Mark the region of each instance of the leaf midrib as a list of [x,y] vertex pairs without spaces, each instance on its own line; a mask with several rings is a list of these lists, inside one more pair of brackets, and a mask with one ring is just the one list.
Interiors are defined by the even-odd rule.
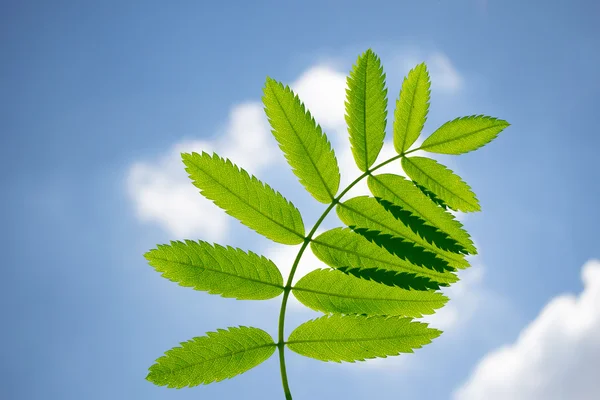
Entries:
[[367,125],[367,117],[366,119],[367,111],[367,78],[368,74],[369,58],[370,54],[368,52],[365,60],[364,82],[363,87],[364,98],[363,107],[363,138],[364,142],[365,156],[364,161],[365,171],[367,171],[369,167],[368,151],[367,130],[368,130]]
[[384,337],[370,338],[364,338],[330,339],[315,339],[297,340],[287,341],[286,344],[307,343],[317,343],[321,342],[324,343],[331,342],[335,343],[348,342],[375,341],[379,341],[386,340],[403,338],[422,337],[427,337],[427,339],[432,339],[425,333],[422,334],[406,335],[386,336]]
[[[217,270],[209,267],[202,267],[189,263],[178,261],[174,261],[167,258],[154,257],[151,259],[157,260],[164,261],[175,264],[181,266],[186,266],[203,269],[209,270],[209,271],[235,277],[237,278],[246,280],[283,289],[283,285],[278,285],[273,283],[267,282],[253,278],[246,277],[227,272],[221,270]],[[164,273],[165,271],[155,267],[159,271]]]
[[[233,352],[225,354],[212,358],[206,358],[197,362],[191,363],[177,355],[170,354],[169,357],[176,357],[183,361],[188,362],[188,365],[183,366],[175,368],[169,368],[168,372],[159,371],[164,374],[171,374],[200,365],[206,362],[213,361],[223,358],[232,357],[238,354],[242,353],[246,353],[250,351],[254,351],[262,348],[271,347],[276,347],[276,343],[271,343],[269,344],[264,344],[259,346],[246,348]],[[160,364],[154,364],[164,367]],[[166,355],[162,357],[167,357]]]
[[[427,145],[421,145],[420,150],[424,150],[431,147],[436,146],[454,141],[456,141],[469,136],[474,135],[480,132],[500,126],[506,125],[504,123],[497,123],[492,125],[469,132],[458,136],[454,136],[451,138],[437,142],[433,141]],[[434,137],[434,136],[439,129],[430,136],[430,137]]]
[[406,150],[406,147],[405,149],[410,123],[413,118],[414,98],[415,100],[419,80],[421,76],[421,72],[422,68],[419,69],[419,74],[415,82],[414,89],[412,93],[411,101],[409,105],[410,109],[410,112],[408,113],[405,132],[403,136],[402,151]]
[[[292,290],[296,290],[334,297],[344,298],[348,299],[359,300],[387,301],[402,302],[436,303],[441,300],[420,300],[408,299],[388,298],[384,298],[356,297],[354,296],[335,293],[319,291],[319,290],[305,288],[299,287],[293,287]],[[430,291],[425,293],[431,293]]]

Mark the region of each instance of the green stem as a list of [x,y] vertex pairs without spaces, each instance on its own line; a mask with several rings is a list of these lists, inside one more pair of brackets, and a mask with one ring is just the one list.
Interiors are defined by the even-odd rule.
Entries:
[[292,400],[292,397],[288,382],[285,361],[285,353],[284,326],[287,302],[292,288],[292,282],[301,257],[319,226],[328,214],[339,202],[342,197],[353,187],[364,178],[376,170],[395,160],[399,159],[407,154],[418,150],[418,148],[393,157],[366,171],[351,183],[336,197],[319,218],[309,233],[305,238],[303,243],[295,259],[285,286],[280,310],[278,328],[278,341],[277,345],[279,353],[281,377],[286,400]]

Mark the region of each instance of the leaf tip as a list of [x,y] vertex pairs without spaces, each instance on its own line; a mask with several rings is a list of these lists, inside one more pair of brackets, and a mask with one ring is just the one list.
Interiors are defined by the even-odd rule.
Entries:
[[152,261],[154,253],[158,250],[156,249],[150,249],[152,250],[148,250],[147,252],[143,254],[143,256],[148,262]]

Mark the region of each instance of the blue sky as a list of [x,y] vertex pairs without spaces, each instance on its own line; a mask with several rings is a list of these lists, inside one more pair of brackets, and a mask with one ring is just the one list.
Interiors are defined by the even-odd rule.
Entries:
[[[144,380],[148,366],[167,349],[204,332],[235,325],[254,325],[274,334],[279,298],[268,302],[241,302],[183,288],[158,276],[141,256],[156,244],[183,238],[213,240],[266,254],[283,266],[293,248],[277,247],[221,213],[195,193],[174,155],[181,150],[217,149],[251,170],[299,206],[309,227],[324,208],[306,195],[279,155],[260,111],[260,95],[267,74],[296,88],[334,143],[339,159],[348,142],[340,122],[340,84],[359,54],[370,47],[381,57],[388,80],[390,111],[405,73],[418,62],[427,61],[433,75],[432,102],[425,135],[450,118],[483,113],[508,120],[512,125],[487,147],[460,157],[437,156],[472,185],[484,212],[461,217],[480,250],[438,322],[446,331],[437,341],[411,355],[360,365],[323,364],[288,353],[288,370],[294,398],[392,399],[398,397],[432,399],[592,399],[600,384],[589,372],[600,369],[600,259],[598,137],[595,116],[600,100],[599,3],[590,1],[441,1],[413,2],[381,1],[376,8],[363,1],[243,2],[87,2],[3,2],[0,9],[0,98],[3,242],[6,249],[0,295],[5,323],[0,333],[4,349],[0,365],[0,399],[282,399],[276,356],[244,375],[217,384],[182,390],[161,389]],[[288,329],[317,315],[292,306]]]

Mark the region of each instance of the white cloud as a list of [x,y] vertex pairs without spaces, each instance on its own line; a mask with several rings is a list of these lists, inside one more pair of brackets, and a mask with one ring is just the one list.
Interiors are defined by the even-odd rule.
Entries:
[[346,80],[345,74],[335,70],[331,67],[327,66],[317,66],[309,69],[304,73],[290,86],[309,110],[311,114],[324,130],[341,130],[345,131],[345,116]]
[[199,232],[209,240],[217,241],[224,237],[227,230],[228,216],[220,210],[215,210],[215,206],[208,200],[202,197],[195,187],[191,185],[183,166],[180,155],[181,151],[211,151],[211,146],[209,142],[199,141],[178,143],[165,155],[161,157],[153,163],[137,162],[130,167],[127,178],[127,187],[129,195],[134,204],[137,217],[144,222],[154,222],[158,224],[176,238],[185,238]]
[[[267,249],[265,256],[273,261],[279,268],[286,281],[301,245],[300,244],[293,246],[274,246]],[[305,250],[301,258],[294,277],[293,283],[306,274],[311,271],[318,268],[328,268],[328,266],[321,262],[312,252],[309,245]],[[326,230],[321,228],[316,231],[314,237],[318,236]]]
[[220,156],[229,158],[252,174],[256,174],[261,170],[274,163],[282,160],[277,144],[271,134],[269,125],[263,110],[263,104],[256,102],[235,106],[230,114],[228,125],[224,135],[216,141],[216,151]]
[[493,400],[497,399],[526,400],[534,399],[555,400],[571,399],[576,400],[590,400],[597,399],[600,392],[600,381],[597,376],[600,369],[600,260],[590,260],[582,268],[583,291],[577,296],[566,294],[556,297],[548,303],[533,322],[523,329],[515,343],[505,346],[490,353],[481,360],[466,383],[454,392],[454,400]]
[[450,59],[444,54],[440,52],[434,52],[425,56],[417,53],[401,59],[400,64],[407,73],[418,64],[424,61],[426,64],[430,74],[431,84],[433,90],[437,90],[451,94],[455,94],[463,88],[464,84],[464,80],[453,65]]
[[217,152],[220,156],[229,158],[239,166],[254,174],[281,159],[279,152],[271,136],[267,121],[260,103],[253,102],[235,106],[230,113],[228,122],[222,135],[214,140],[184,141],[177,143],[165,154],[152,161],[140,161],[133,164],[127,173],[127,185],[128,193],[135,206],[137,216],[143,221],[156,223],[176,238],[186,238],[200,235],[204,240],[222,241],[226,236],[231,218],[210,201],[201,196],[198,189],[193,186],[184,169],[180,152]]
[[446,305],[434,314],[425,316],[422,320],[431,324],[432,327],[443,330],[446,335],[461,326],[464,326],[466,322],[474,316],[486,294],[483,286],[484,270],[483,266],[474,262],[475,257],[470,257],[471,267],[458,273],[460,281],[447,288],[443,288],[442,292],[450,299]]
[[463,87],[463,79],[454,67],[448,57],[442,53],[436,52],[430,56],[428,64],[431,76],[432,88],[438,88],[445,91],[452,92],[457,92]]

